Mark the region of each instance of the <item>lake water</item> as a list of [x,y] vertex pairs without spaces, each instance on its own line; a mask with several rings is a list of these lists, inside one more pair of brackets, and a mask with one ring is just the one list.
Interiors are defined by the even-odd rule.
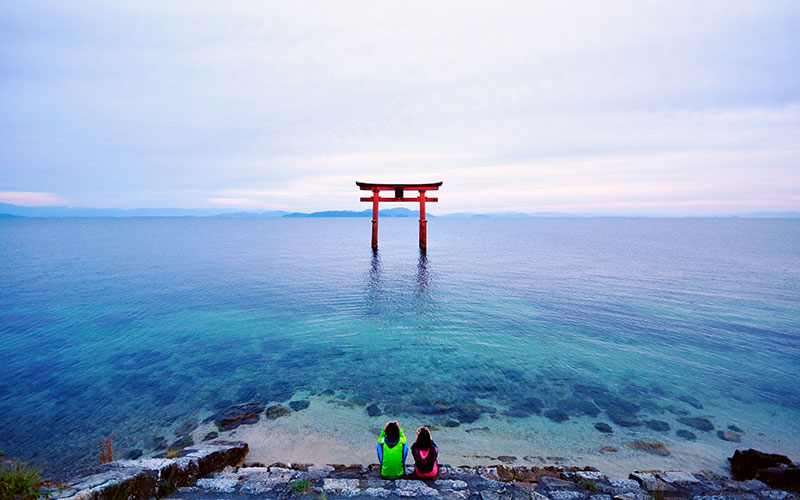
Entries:
[[[77,469],[97,463],[100,439],[111,434],[122,457],[135,448],[155,454],[154,438],[176,439],[175,427],[239,403],[309,400],[312,406],[270,423],[264,432],[331,427],[344,447],[358,447],[353,456],[372,456],[375,431],[391,416],[407,426],[433,425],[446,463],[486,462],[510,446],[520,463],[639,463],[683,467],[722,466],[734,448],[758,447],[800,459],[800,220],[583,218],[487,219],[429,219],[427,254],[418,252],[415,219],[381,219],[379,253],[371,252],[369,219],[0,219],[0,451],[40,466],[49,474]],[[672,453],[660,458],[630,447],[636,439],[663,443]],[[736,428],[742,443],[724,441],[717,432]],[[383,415],[370,417],[364,408],[375,403]],[[330,456],[320,449],[310,450],[320,464]],[[353,423],[345,428],[331,420],[335,415]],[[610,425],[610,435],[594,428],[600,422]],[[598,453],[603,446],[618,448],[617,453]],[[700,430],[707,420],[714,430]]]

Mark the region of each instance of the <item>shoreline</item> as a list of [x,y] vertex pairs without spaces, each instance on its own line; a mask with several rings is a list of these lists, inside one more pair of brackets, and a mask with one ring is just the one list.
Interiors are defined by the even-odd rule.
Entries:
[[[415,432],[417,426],[428,425],[439,448],[442,462],[456,465],[477,466],[493,463],[509,466],[591,466],[606,474],[619,475],[634,470],[656,469],[709,470],[724,474],[727,469],[727,457],[740,448],[765,449],[790,456],[797,456],[797,450],[754,433],[742,442],[729,442],[719,439],[715,433],[705,433],[703,441],[684,441],[662,434],[646,433],[639,429],[616,428],[612,434],[604,434],[593,428],[590,419],[578,419],[556,424],[541,417],[532,417],[531,424],[539,427],[525,429],[519,421],[492,415],[483,415],[473,423],[454,427],[434,425],[418,417],[397,416],[411,443]],[[292,402],[269,406],[266,412],[259,412],[257,421],[241,423],[229,431],[220,431],[211,415],[204,415],[204,420],[189,433],[192,442],[201,443],[205,438],[244,441],[249,445],[248,461],[267,464],[278,462],[328,464],[335,463],[372,463],[376,462],[375,445],[379,432],[389,417],[383,415],[370,417],[362,408],[355,409],[323,397],[307,396],[302,401],[305,406],[296,410],[290,408]],[[274,418],[269,418],[270,408],[282,408]],[[182,438],[176,434],[175,441]]]
[[710,498],[738,498],[778,500],[796,499],[800,489],[800,464],[792,464],[787,457],[765,454],[754,450],[738,451],[731,459],[731,477],[710,471],[688,472],[681,470],[636,470],[624,477],[609,476],[592,467],[549,466],[545,467],[513,467],[498,465],[454,467],[441,462],[437,478],[419,479],[413,473],[413,465],[406,464],[404,476],[395,480],[384,480],[379,473],[380,465],[340,464],[319,465],[274,463],[268,466],[250,461],[247,443],[218,440],[185,449],[176,456],[117,461],[102,465],[85,474],[66,479],[42,491],[47,497],[59,500],[111,500],[121,498],[162,498],[176,493],[183,500],[190,500],[213,497],[221,500],[242,498],[242,495],[284,499],[309,494],[325,498],[361,498],[413,497],[464,500],[473,497],[483,500],[648,500],[659,498],[706,500]]

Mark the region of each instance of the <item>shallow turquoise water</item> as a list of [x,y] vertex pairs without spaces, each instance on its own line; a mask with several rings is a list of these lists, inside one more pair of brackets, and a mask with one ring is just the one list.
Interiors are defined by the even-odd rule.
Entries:
[[282,402],[298,394],[335,392],[362,407],[376,402],[385,415],[417,415],[439,425],[468,424],[483,414],[521,421],[588,417],[650,436],[653,430],[636,424],[653,419],[668,422],[670,436],[687,427],[677,419],[698,416],[714,422],[714,432],[697,431],[698,445],[718,439],[715,433],[733,423],[746,431],[768,417],[786,424],[770,430],[792,451],[800,450],[795,432],[800,413],[800,221],[730,219],[430,219],[427,255],[416,249],[416,220],[381,219],[380,252],[370,252],[368,219],[46,219],[0,220],[0,448],[6,455],[42,465],[49,472],[94,464],[100,439],[113,431],[121,451],[148,447],[154,436],[191,415],[249,401]]

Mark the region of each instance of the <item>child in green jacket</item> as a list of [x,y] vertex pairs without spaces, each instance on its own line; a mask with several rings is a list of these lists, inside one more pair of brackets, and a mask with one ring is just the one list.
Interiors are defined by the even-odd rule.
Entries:
[[405,469],[405,462],[408,452],[408,447],[406,438],[397,421],[389,421],[380,434],[377,449],[378,458],[381,465],[381,476],[386,479],[397,479],[403,476]]

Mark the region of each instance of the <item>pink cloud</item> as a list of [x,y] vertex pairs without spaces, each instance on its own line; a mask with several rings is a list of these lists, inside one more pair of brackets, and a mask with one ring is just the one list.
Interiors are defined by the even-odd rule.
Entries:
[[0,202],[29,207],[48,206],[63,204],[63,200],[57,195],[53,193],[41,192],[7,191],[0,191]]

